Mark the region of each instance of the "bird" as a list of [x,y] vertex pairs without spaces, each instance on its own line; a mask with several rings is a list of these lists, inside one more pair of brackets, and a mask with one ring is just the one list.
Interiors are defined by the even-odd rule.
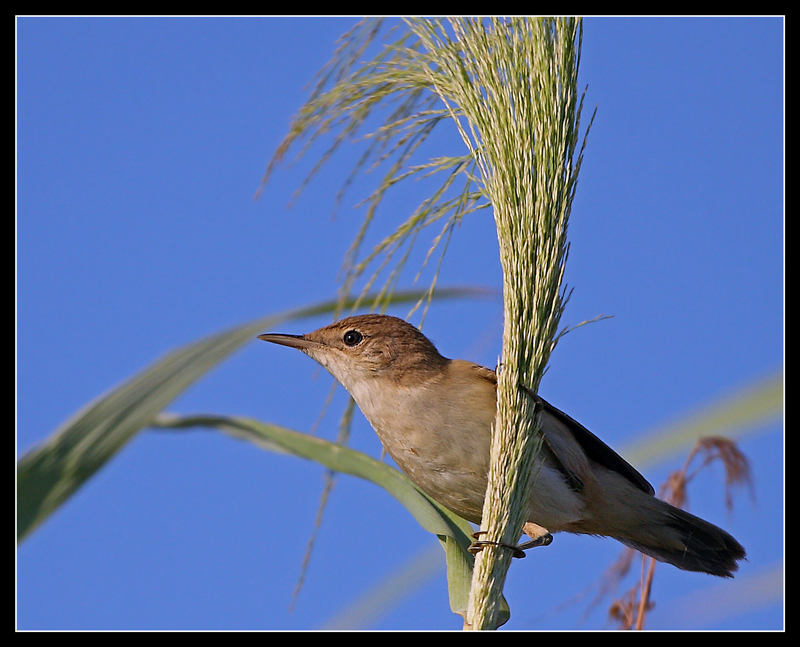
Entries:
[[[475,524],[480,524],[487,486],[492,428],[496,418],[497,372],[469,361],[445,358],[422,332],[404,319],[379,313],[350,316],[305,335],[270,333],[257,336],[262,340],[300,350],[323,366],[349,392],[396,464],[418,488],[444,507]],[[542,443],[523,530],[532,540],[519,548],[548,545],[554,533],[562,532],[610,537],[649,556],[682,569],[731,578],[747,552],[737,540],[717,526],[655,497],[653,486],[629,463],[580,423],[535,394],[541,413]]]

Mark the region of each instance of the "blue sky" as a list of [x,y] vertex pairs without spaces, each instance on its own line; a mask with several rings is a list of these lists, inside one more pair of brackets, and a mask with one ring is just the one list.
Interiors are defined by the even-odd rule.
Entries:
[[[17,346],[17,456],[40,442],[80,407],[176,346],[259,316],[331,298],[338,287],[337,272],[364,213],[353,207],[374,178],[359,180],[334,216],[334,199],[359,150],[349,146],[287,207],[313,159],[277,171],[259,200],[253,200],[264,170],[313,80],[354,18],[18,18],[17,23]],[[614,318],[574,330],[557,347],[540,393],[620,450],[645,433],[780,368],[783,362],[783,20],[776,18],[631,19],[591,18],[585,21],[581,75],[588,111],[597,106],[571,218],[567,284],[575,289],[562,323],[571,325],[604,313]],[[187,434],[143,433],[19,547],[17,554],[17,622],[20,629],[312,629],[322,627],[394,572],[438,544],[387,494],[370,484],[342,476],[333,491],[295,609],[288,611],[323,487],[323,469],[304,460],[268,453],[209,431]],[[684,612],[697,601],[741,595],[744,585],[783,565],[783,422],[774,422],[741,440],[754,472],[755,502],[741,492],[731,514],[724,509],[721,469],[700,477],[689,494],[692,511],[730,530],[748,549],[749,558],[733,582],[659,567],[649,627],[782,628],[783,604],[779,600],[720,619],[706,612],[704,626]],[[255,341],[175,401],[169,411],[245,415],[304,431],[312,429],[329,391],[330,377],[301,354]],[[514,629],[608,627],[603,604],[581,621],[588,600],[568,603],[598,579],[622,548],[612,540],[558,535],[552,545],[513,565],[506,589]],[[434,304],[424,328],[443,354],[494,366],[501,347],[502,305],[498,298]],[[492,214],[484,210],[465,219],[450,243],[438,284],[501,287]],[[458,629],[462,623],[449,612],[443,568],[439,566],[420,588],[367,626],[383,629]],[[383,205],[371,240],[378,240],[412,212],[419,198],[409,186]],[[377,456],[381,448],[360,414],[354,425],[352,446]],[[656,487],[685,460],[680,456],[640,469]],[[343,396],[339,393],[317,433],[334,439]],[[442,129],[439,154],[464,151],[455,132]],[[287,325],[282,332],[306,332],[328,322],[324,318]],[[400,285],[410,288],[416,269],[409,269]],[[419,257],[431,240],[422,235]]]

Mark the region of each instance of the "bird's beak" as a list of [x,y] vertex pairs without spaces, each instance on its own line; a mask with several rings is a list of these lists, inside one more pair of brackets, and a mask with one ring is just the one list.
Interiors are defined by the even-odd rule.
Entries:
[[307,339],[302,335],[296,335],[276,333],[272,333],[270,334],[263,334],[258,336],[259,339],[269,342],[294,348],[301,350],[318,347],[318,343]]

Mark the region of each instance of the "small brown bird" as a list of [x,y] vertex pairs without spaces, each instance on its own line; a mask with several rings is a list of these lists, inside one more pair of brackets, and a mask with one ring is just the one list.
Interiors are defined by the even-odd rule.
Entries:
[[[321,364],[348,390],[398,466],[417,486],[442,505],[473,523],[480,523],[487,483],[492,425],[495,421],[497,384],[495,371],[470,362],[446,359],[418,329],[400,318],[370,314],[346,318],[306,335],[264,334],[259,339],[299,349]],[[543,408],[541,421],[544,440],[539,459],[542,463],[535,477],[525,532],[535,540],[530,545],[547,545],[553,531],[609,536],[652,557],[685,570],[732,577],[746,551],[731,535],[710,523],[656,498],[651,484],[628,463],[578,422],[538,397]]]

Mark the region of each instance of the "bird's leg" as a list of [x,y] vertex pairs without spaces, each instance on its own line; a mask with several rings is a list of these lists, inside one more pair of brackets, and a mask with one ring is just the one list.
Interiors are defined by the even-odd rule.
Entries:
[[532,548],[549,545],[553,540],[553,536],[549,533],[541,537],[519,544],[515,548],[522,551]]
[[525,542],[518,545],[517,548],[524,551],[530,548],[549,545],[553,541],[553,537],[548,530],[538,525],[531,522],[526,522],[523,526],[523,532],[530,537],[530,541]]

